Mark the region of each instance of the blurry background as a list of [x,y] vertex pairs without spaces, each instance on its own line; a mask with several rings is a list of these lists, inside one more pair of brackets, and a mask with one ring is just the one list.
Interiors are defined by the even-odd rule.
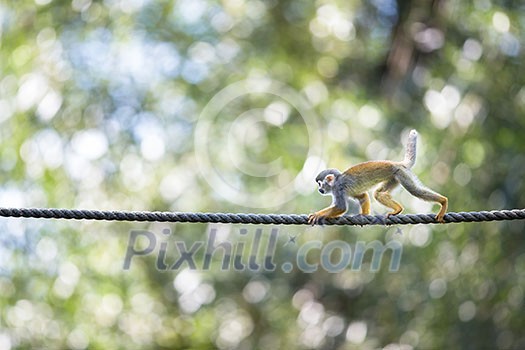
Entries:
[[[406,1],[192,0],[170,1],[136,0],[21,0],[0,2],[0,207],[61,207],[95,209],[308,213],[326,206],[330,200],[315,193],[314,174],[320,166],[343,168],[368,159],[401,159],[408,130],[415,127],[420,133],[416,172],[425,184],[449,197],[451,211],[523,208],[525,164],[524,9],[520,1]],[[156,271],[157,255],[133,259],[129,272],[122,269],[130,229],[144,229],[155,233],[160,241],[171,242],[166,261],[173,263],[178,257],[173,242],[207,241],[208,224],[160,224],[54,221],[0,218],[0,349],[41,347],[82,349],[149,348],[233,348],[396,349],[427,348],[516,349],[525,347],[523,304],[525,281],[525,222],[384,227],[280,227],[275,260],[278,266],[275,272],[221,271],[222,251],[215,255],[212,271],[190,270],[186,263],[177,271]],[[389,252],[379,272],[370,272],[366,263],[361,271],[303,273],[296,268],[285,274],[279,264],[296,256],[298,247],[315,239],[325,244],[338,239],[349,243],[398,240],[404,248],[399,272],[388,272]],[[396,194],[408,213],[437,211],[437,207],[421,202],[401,190]],[[218,226],[221,239],[249,244],[256,227],[240,238],[240,226]],[[173,231],[168,240],[161,235],[165,228]],[[266,241],[271,227],[261,227]],[[386,210],[373,203],[376,214]],[[320,261],[313,251],[311,261]],[[286,242],[297,235],[297,243]]]

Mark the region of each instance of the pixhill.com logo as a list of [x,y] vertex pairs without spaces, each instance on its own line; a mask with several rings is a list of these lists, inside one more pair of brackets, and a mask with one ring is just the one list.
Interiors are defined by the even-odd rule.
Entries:
[[[368,242],[358,241],[353,244],[339,240],[324,243],[318,240],[312,240],[298,245],[296,237],[292,237],[283,245],[279,243],[279,228],[272,228],[267,232],[260,228],[250,230],[245,228],[239,228],[237,234],[222,235],[217,228],[211,227],[206,235],[206,239],[190,242],[177,239],[170,229],[164,229],[160,235],[146,230],[130,230],[123,266],[123,270],[129,270],[134,260],[141,259],[155,264],[156,269],[160,271],[177,271],[184,269],[207,271],[211,269],[260,272],[272,272],[280,269],[287,274],[296,269],[305,273],[312,273],[322,269],[333,274],[345,270],[359,271],[366,269],[376,273],[382,266],[382,261],[385,256],[390,258],[388,269],[392,273],[399,270],[404,246],[398,241],[394,240],[384,243],[377,240]],[[280,248],[285,252],[279,252]]]

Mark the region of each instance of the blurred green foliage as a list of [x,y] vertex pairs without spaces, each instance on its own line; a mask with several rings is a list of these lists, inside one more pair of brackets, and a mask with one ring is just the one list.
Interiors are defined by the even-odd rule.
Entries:
[[[100,209],[309,213],[325,205],[327,200],[315,193],[314,174],[319,165],[343,168],[368,159],[400,159],[407,132],[413,127],[421,133],[415,170],[426,185],[449,197],[451,212],[525,207],[525,144],[522,133],[525,127],[524,6],[520,2],[481,0],[396,1],[202,0],[20,0],[0,2],[0,167],[2,175],[0,207],[63,207]],[[257,232],[253,227],[0,219],[0,349],[60,348],[87,349],[202,349],[209,348],[416,349],[517,349],[525,347],[523,304],[525,281],[524,222],[412,226],[396,228],[370,227],[280,227],[275,253],[276,271],[221,270],[224,248],[217,248],[210,271],[189,269],[187,262],[174,272],[157,270],[162,241],[168,244],[165,262],[170,266],[178,259],[177,242],[189,249],[197,241],[206,242],[213,227],[247,264]],[[392,253],[386,252],[380,271],[371,273],[369,257],[361,270],[332,273],[321,268],[312,273],[283,269],[306,243],[319,240],[324,245],[339,239],[354,247],[357,241],[402,242],[402,262],[398,272],[387,270]],[[122,270],[131,229],[149,230],[158,237],[153,255],[133,258],[130,270]],[[396,194],[409,212],[429,212],[437,209],[400,191]],[[268,245],[271,227],[263,227],[261,247]],[[319,250],[308,254],[309,263],[320,263]],[[204,264],[204,250],[195,254],[197,268]],[[374,203],[374,211],[382,214],[385,209]],[[262,247],[256,262],[263,263]]]

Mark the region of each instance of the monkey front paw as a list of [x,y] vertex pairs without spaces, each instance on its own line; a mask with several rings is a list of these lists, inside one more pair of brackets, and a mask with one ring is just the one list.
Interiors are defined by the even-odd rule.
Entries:
[[312,225],[313,226],[317,224],[322,225],[325,217],[321,215],[318,213],[313,213],[308,216],[308,224]]

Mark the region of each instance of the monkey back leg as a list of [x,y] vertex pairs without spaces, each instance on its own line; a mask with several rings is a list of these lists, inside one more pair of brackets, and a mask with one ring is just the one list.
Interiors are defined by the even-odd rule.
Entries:
[[443,222],[443,218],[447,210],[448,206],[448,199],[444,196],[425,187],[414,174],[410,173],[407,171],[398,171],[395,175],[395,177],[401,184],[410,193],[414,196],[426,201],[436,202],[440,204],[441,208],[439,212],[436,216],[437,221]]
[[392,179],[386,181],[381,184],[374,193],[374,198],[379,202],[387,207],[392,209],[393,211],[387,214],[387,217],[391,215],[396,215],[402,212],[403,208],[402,205],[393,199],[390,193],[399,183],[396,179],[392,178]]

